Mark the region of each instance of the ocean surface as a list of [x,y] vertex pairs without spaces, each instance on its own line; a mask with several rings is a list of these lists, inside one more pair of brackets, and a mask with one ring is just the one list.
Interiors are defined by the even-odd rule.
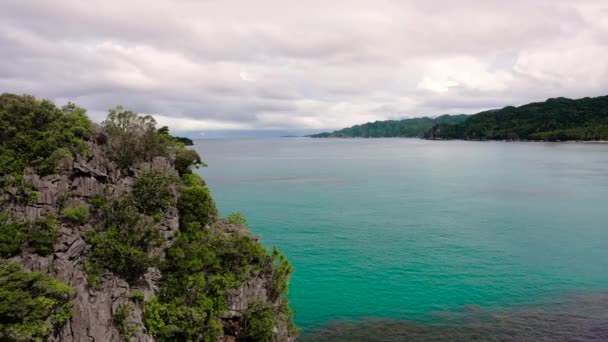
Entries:
[[336,139],[278,138],[256,139],[197,140],[195,147],[209,166],[198,171],[209,184],[223,216],[238,210],[248,218],[251,230],[262,237],[263,244],[278,246],[296,268],[291,280],[289,296],[297,324],[303,329],[303,340],[365,341],[370,340],[446,340],[490,340],[489,335],[498,340],[569,340],[608,340],[608,144],[429,141],[414,139]]

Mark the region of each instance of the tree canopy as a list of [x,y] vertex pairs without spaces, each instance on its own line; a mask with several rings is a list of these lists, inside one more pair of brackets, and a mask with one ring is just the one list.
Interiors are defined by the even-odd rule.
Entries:
[[397,121],[393,120],[379,121],[354,126],[329,133],[329,132],[312,135],[309,137],[318,138],[343,138],[360,137],[367,138],[390,137],[420,137],[437,123],[456,123],[464,121],[467,115],[443,115],[433,119],[427,117],[407,119]]
[[585,98],[575,100],[564,98],[554,98],[543,102],[533,103],[518,107],[509,106],[501,109],[482,112],[471,116],[463,122],[458,124],[438,124],[425,133],[425,138],[434,139],[496,140],[531,140],[560,141],[569,140],[608,140],[608,95],[603,97]]
[[87,145],[83,142],[93,133],[93,126],[86,114],[85,110],[71,103],[59,109],[53,102],[46,100],[40,100],[28,95],[5,94],[0,95],[0,175],[21,173],[25,166],[33,166],[38,174],[45,175],[53,172],[57,162],[63,157],[72,157],[79,153],[83,155],[88,152]]

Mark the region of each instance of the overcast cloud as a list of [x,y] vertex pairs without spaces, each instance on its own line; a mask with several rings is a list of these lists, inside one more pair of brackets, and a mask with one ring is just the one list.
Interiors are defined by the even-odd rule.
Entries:
[[71,101],[87,108],[95,120],[102,121],[108,108],[120,105],[136,111],[154,115],[160,123],[180,131],[299,129],[333,129],[369,121],[451,113],[466,113],[560,96],[573,97],[608,95],[608,0],[570,0],[450,1],[415,0],[409,1],[364,0],[330,1],[168,0],[164,1],[0,0],[0,92],[27,93],[64,103]]

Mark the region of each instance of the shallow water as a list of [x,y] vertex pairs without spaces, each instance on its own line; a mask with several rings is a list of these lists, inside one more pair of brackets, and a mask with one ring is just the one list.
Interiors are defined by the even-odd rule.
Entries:
[[[547,310],[575,293],[579,296],[602,296],[608,285],[608,144],[429,141],[412,139],[258,139],[254,140],[198,140],[196,147],[210,167],[199,171],[209,183],[223,215],[239,209],[248,217],[253,231],[261,236],[265,244],[278,246],[295,266],[289,295],[298,325],[304,329],[304,338],[325,331],[327,324],[354,320],[368,330],[385,326],[388,317],[396,331],[412,324],[423,324],[425,328],[446,322],[445,317],[469,308],[479,308],[480,312],[502,312],[520,319],[526,310]],[[569,309],[574,315],[583,306],[572,304]],[[452,331],[443,326],[438,332]]]

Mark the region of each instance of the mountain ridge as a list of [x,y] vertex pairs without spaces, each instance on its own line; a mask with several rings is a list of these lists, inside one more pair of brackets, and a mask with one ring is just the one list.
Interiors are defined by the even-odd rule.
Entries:
[[545,101],[526,104],[518,107],[510,106],[499,109],[484,111],[470,116],[463,122],[456,124],[438,124],[434,126],[424,134],[423,138],[433,140],[447,140],[451,139],[472,140],[521,140],[544,141],[583,141],[608,140],[608,96],[601,96],[597,97],[586,97],[578,99],[570,99],[562,97],[552,98]]
[[434,118],[426,117],[402,119],[403,120],[387,120],[370,122],[345,128],[332,132],[325,132],[307,136],[313,138],[343,138],[362,137],[367,138],[390,137],[420,137],[437,123],[443,123],[460,122],[466,119],[467,115],[463,114],[451,115],[446,114]]

